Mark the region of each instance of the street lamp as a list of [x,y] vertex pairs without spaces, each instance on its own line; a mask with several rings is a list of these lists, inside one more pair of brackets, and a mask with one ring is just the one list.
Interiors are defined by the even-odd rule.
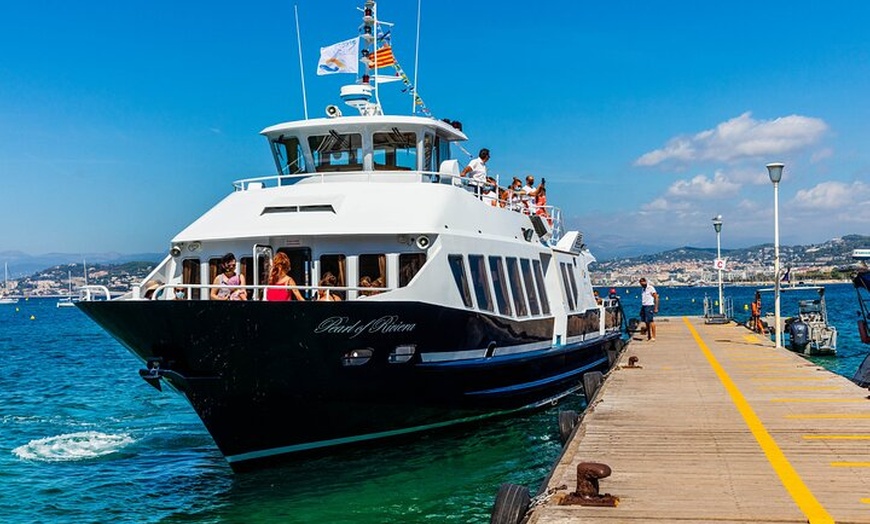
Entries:
[[780,309],[780,271],[779,238],[778,187],[782,177],[784,163],[771,163],[766,165],[770,179],[773,184],[774,190],[774,235],[775,239],[774,246],[775,250],[774,257],[775,285],[775,348],[782,348],[781,318]]
[[712,219],[713,225],[717,235],[717,258],[718,280],[719,310],[719,314],[724,317],[723,289],[722,274],[721,249],[720,236],[723,222],[721,215],[718,215]]

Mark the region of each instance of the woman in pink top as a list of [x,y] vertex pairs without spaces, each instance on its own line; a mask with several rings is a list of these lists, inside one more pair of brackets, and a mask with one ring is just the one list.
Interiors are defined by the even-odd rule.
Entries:
[[232,253],[228,253],[222,258],[221,265],[222,272],[217,275],[212,284],[216,287],[211,288],[210,297],[213,300],[247,300],[247,291],[243,288],[238,288],[234,286],[245,286],[245,280],[244,276],[235,272],[236,268],[236,259]]
[[295,288],[296,284],[293,278],[289,276],[290,266],[290,261],[287,255],[283,252],[279,252],[273,257],[269,280],[269,286],[285,286],[282,288],[267,288],[266,293],[266,301],[281,301],[294,300],[303,301],[305,300],[298,289]]

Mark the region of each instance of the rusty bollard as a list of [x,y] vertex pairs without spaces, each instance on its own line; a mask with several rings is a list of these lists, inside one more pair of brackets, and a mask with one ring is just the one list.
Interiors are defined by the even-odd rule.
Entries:
[[630,356],[628,360],[628,364],[623,368],[638,368],[642,367],[637,364],[638,360],[639,360],[637,356]]
[[598,480],[610,476],[611,472],[611,468],[606,464],[587,462],[581,462],[577,467],[577,486],[576,491],[567,495],[560,501],[560,505],[574,505],[593,506],[614,507],[618,505],[619,498],[608,494],[600,494]]

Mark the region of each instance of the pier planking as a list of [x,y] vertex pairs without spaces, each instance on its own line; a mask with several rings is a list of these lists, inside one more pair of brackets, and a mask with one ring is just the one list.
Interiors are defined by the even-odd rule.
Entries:
[[[657,341],[632,340],[596,395],[547,482],[548,497],[529,514],[529,524],[647,522],[807,522],[870,523],[870,402],[868,391],[786,349],[775,349],[770,341],[735,324],[707,325],[701,317],[657,318]],[[620,498],[617,508],[557,505],[560,498],[576,489],[576,466],[581,462],[600,462],[612,467],[612,476],[600,480],[600,491]],[[638,357],[637,368],[626,367],[631,355]]]

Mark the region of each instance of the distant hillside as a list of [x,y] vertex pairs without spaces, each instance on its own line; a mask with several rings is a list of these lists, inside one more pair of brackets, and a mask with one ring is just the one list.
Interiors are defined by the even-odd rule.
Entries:
[[[780,262],[784,265],[828,265],[846,267],[853,265],[851,254],[854,249],[870,247],[870,236],[852,234],[830,240],[820,244],[789,246],[780,246]],[[691,262],[701,260],[713,260],[716,256],[716,248],[706,248],[682,247],[657,253],[602,261],[595,263],[599,269],[610,269],[632,265],[669,262]],[[774,262],[774,245],[770,243],[737,249],[725,249],[721,251],[722,257],[734,262],[764,264]]]
[[128,262],[142,261],[156,263],[163,259],[167,255],[163,253],[149,253],[123,254],[114,252],[74,254],[66,253],[51,253],[39,255],[31,255],[17,251],[0,252],[0,263],[7,263],[9,271],[10,278],[20,278],[54,266],[86,263],[90,267],[97,264],[116,265]]

